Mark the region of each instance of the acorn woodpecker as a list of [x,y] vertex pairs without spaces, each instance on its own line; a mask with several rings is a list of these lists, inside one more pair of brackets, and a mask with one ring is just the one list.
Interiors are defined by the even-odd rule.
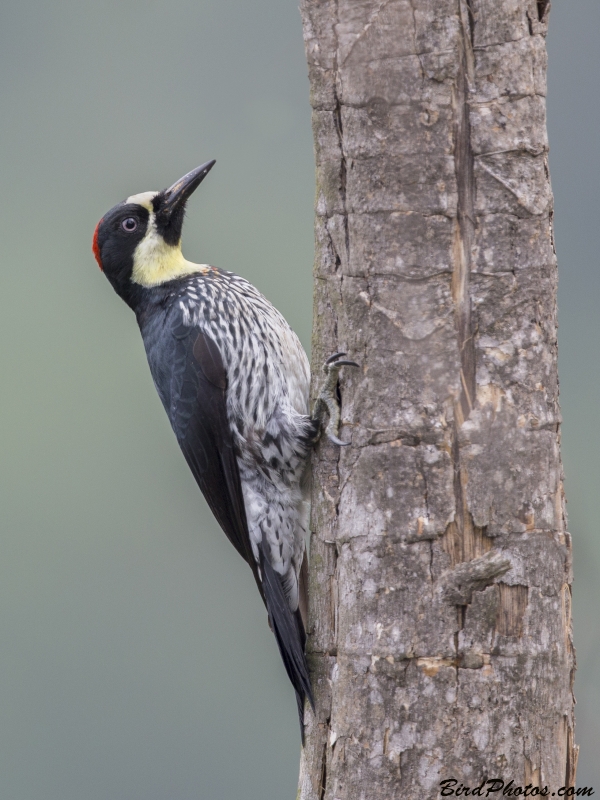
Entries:
[[309,362],[299,340],[283,317],[253,285],[235,274],[206,265],[188,262],[181,253],[181,236],[187,200],[215,164],[214,159],[188,173],[166,190],[132,195],[106,213],[95,228],[92,253],[118,295],[130,306],[137,318],[154,382],[186,461],[222,529],[253,572],[288,675],[296,693],[302,733],[305,698],[314,706],[305,653],[307,597],[307,569],[304,544],[308,528],[307,466],[310,450],[324,430],[335,445],[345,444],[336,437],[340,411],[335,390],[341,366],[358,366],[339,352],[326,361],[324,385],[311,416],[309,412]]

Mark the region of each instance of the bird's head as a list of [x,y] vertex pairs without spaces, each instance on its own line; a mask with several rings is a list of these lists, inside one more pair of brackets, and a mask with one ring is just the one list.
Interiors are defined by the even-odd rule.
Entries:
[[96,226],[93,238],[93,253],[99,265],[118,294],[131,305],[137,287],[154,287],[192,272],[196,266],[184,259],[181,250],[181,235],[187,200],[215,164],[212,160],[186,174],[169,188],[159,192],[147,192],[131,196],[108,211]]

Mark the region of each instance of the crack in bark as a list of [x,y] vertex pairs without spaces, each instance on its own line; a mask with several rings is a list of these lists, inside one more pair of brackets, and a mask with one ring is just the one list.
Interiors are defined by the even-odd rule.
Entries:
[[415,285],[422,284],[434,279],[454,274],[451,269],[445,269],[422,276],[410,276],[381,272],[370,272],[371,277],[375,277],[399,281],[397,282]]
[[327,223],[332,217],[327,217],[324,226],[328,239],[334,258],[334,264],[336,273],[340,269],[342,262],[337,248],[333,237]]
[[[511,194],[515,197],[519,205],[527,211],[533,216],[540,216],[544,213],[545,208],[540,211],[530,203],[524,202],[524,198],[516,189],[511,186],[509,182],[490,168],[482,159],[484,157],[491,154],[483,154],[478,160],[478,165],[487,173],[501,185]],[[538,158],[546,151],[543,151],[537,155],[532,155],[532,158]]]
[[540,23],[546,23],[547,19],[551,6],[550,0],[537,0],[537,4],[538,18]]
[[574,744],[573,730],[568,721],[568,719],[565,715],[565,724],[567,729],[566,734],[566,753],[565,776],[565,785],[571,786],[575,784],[575,780],[579,753],[579,746]]
[[[526,154],[536,158],[550,151],[547,145],[539,149],[535,149],[525,146],[519,146],[519,147],[497,150],[479,152],[477,155],[478,160],[484,158],[492,156],[500,155],[515,154],[519,155]],[[493,103],[485,104],[478,104],[478,108],[483,108],[490,107]],[[496,177],[495,173],[489,172],[494,177]]]
[[474,156],[471,139],[469,94],[473,83],[475,27],[477,16],[472,0],[463,1],[459,0],[459,15],[462,31],[458,73],[453,99],[455,117],[454,136],[455,171],[458,197],[454,247],[454,264],[452,284],[460,362],[460,381],[459,394],[455,407],[451,453],[454,471],[455,520],[448,525],[441,544],[449,556],[453,568],[441,582],[444,599],[455,604],[457,612],[457,630],[454,637],[457,687],[459,682],[460,648],[459,635],[465,624],[467,607],[471,601],[473,591],[482,589],[510,568],[510,562],[501,559],[499,553],[490,554],[492,542],[483,529],[475,526],[468,505],[466,490],[467,475],[461,463],[459,436],[459,429],[470,414],[476,401],[476,358],[470,287],[476,226],[475,215],[475,197]]
[[[328,735],[327,735],[323,746],[323,750],[321,771],[320,792],[319,796],[319,800],[324,800],[327,784],[327,757]],[[327,718],[326,723],[327,730],[329,730],[330,718]]]
[[417,52],[417,30],[416,11],[415,6],[413,0],[409,0],[409,4],[411,8],[412,13],[413,27],[413,38],[415,53],[418,58],[422,81],[426,75],[425,74],[421,60],[420,56],[422,55]]
[[[383,0],[371,16],[361,32],[352,43],[343,61],[340,66],[344,66],[348,60],[358,42],[364,37],[370,28],[374,25],[384,8],[392,2],[392,0]],[[336,15],[337,13],[337,6],[336,8]],[[336,37],[336,43],[337,41],[337,35]]]
[[335,22],[333,26],[333,30],[335,38],[335,47],[333,69],[334,74],[333,85],[333,91],[335,102],[334,113],[334,120],[338,141],[340,153],[340,195],[342,207],[342,214],[344,229],[347,264],[349,261],[349,236],[348,217],[346,201],[347,163],[344,152],[343,139],[342,103],[338,93],[338,83],[339,69],[338,65],[339,43],[337,32],[337,24],[339,24],[339,15],[338,4],[336,1],[335,10]]
[[465,0],[468,15],[470,43],[472,49],[474,46],[474,42],[475,24],[477,15],[473,7],[473,0]]
[[468,505],[466,493],[467,475],[461,464],[459,437],[460,427],[469,416],[476,399],[476,360],[470,289],[472,266],[472,252],[475,240],[475,194],[474,157],[471,140],[469,95],[473,65],[472,45],[476,15],[470,2],[466,4],[467,14],[463,14],[463,0],[459,0],[459,16],[462,26],[462,34],[458,73],[453,100],[455,115],[454,137],[455,145],[455,169],[458,197],[454,247],[454,265],[452,285],[460,360],[460,387],[455,409],[451,453],[454,471],[455,520],[447,526],[443,539],[443,547],[449,555],[452,566],[481,556],[491,549],[491,540],[482,528],[475,527]]
[[467,419],[473,406],[476,391],[475,350],[472,326],[472,311],[470,293],[470,276],[472,263],[472,250],[475,239],[475,196],[474,157],[471,141],[469,93],[469,49],[472,57],[471,44],[473,17],[469,10],[467,22],[460,13],[463,24],[459,70],[454,94],[455,116],[455,169],[458,199],[454,251],[453,291],[461,366],[461,386],[459,399],[460,423]]

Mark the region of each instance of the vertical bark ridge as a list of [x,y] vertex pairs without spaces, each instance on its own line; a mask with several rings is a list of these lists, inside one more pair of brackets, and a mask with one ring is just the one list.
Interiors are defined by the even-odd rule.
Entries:
[[[451,566],[480,557],[491,549],[493,540],[486,536],[483,528],[474,525],[466,494],[467,472],[461,465],[460,448],[460,428],[469,417],[476,401],[476,365],[475,334],[472,310],[471,285],[472,258],[476,235],[474,156],[471,142],[470,97],[474,82],[474,62],[475,14],[470,0],[458,0],[458,18],[460,22],[458,53],[458,67],[453,96],[454,126],[454,157],[457,197],[453,259],[452,292],[454,302],[460,365],[459,395],[454,407],[452,454],[454,474],[455,518],[444,531],[443,548],[450,557]],[[456,656],[457,684],[461,659],[459,632],[465,627],[467,605],[457,605],[457,631],[454,637]]]
[[460,392],[457,412],[459,426],[468,418],[475,402],[476,390],[476,367],[474,333],[472,326],[472,307],[470,291],[470,282],[472,253],[475,240],[475,195],[474,160],[471,139],[469,92],[473,79],[473,58],[472,43],[474,19],[471,7],[463,0],[458,0],[462,34],[459,41],[459,63],[454,100],[455,112],[454,154],[457,192],[457,203],[454,251],[453,294],[456,310],[457,331],[461,365],[460,378]]
[[[310,594],[313,603],[318,598],[318,611],[312,613],[309,625],[308,657],[316,702],[316,715],[306,712],[306,742],[301,759],[298,797],[322,800],[327,798],[332,753],[331,722],[332,699],[331,680],[337,665],[338,570],[338,541],[341,450],[323,441],[313,459],[313,484],[320,493],[321,503],[313,505],[312,528],[320,533],[311,537],[310,556],[312,563],[322,566],[317,575],[311,571]],[[322,377],[321,366],[328,356],[347,347],[340,325],[344,272],[347,268],[350,248],[346,199],[347,166],[344,152],[342,106],[338,93],[338,45],[336,27],[338,17],[337,2],[330,5],[327,22],[330,51],[328,55],[328,81],[330,89],[325,107],[324,117],[333,152],[325,176],[322,169],[317,171],[317,248],[321,256],[315,259],[315,292],[312,352],[313,368],[313,394],[317,391]],[[316,333],[327,330],[325,337]]]
[[346,200],[347,184],[347,163],[344,151],[342,111],[338,88],[338,66],[339,50],[336,27],[339,22],[338,6],[336,2],[335,11],[335,22],[333,28],[335,46],[333,64],[333,90],[335,102],[334,115],[335,128],[337,133],[340,158],[340,168],[339,173],[340,187],[339,191],[341,204],[341,213],[343,225],[346,262],[348,262],[350,245],[349,240],[349,232],[347,206]]

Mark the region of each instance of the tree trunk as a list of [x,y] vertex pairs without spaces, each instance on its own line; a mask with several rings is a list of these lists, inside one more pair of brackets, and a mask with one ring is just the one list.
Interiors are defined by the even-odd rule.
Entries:
[[439,797],[441,781],[452,778],[472,788],[488,778],[556,789],[574,783],[577,750],[573,741],[573,650],[571,640],[571,543],[566,528],[560,452],[556,326],[556,273],[545,117],[547,0],[303,0],[302,11],[310,76],[317,167],[314,372],[331,352],[346,351],[363,366],[342,378],[343,436],[353,444],[342,451],[325,442],[315,456],[310,578],[309,655],[317,704],[315,717],[308,713],[306,746],[302,757],[299,796],[303,800],[366,800]]

